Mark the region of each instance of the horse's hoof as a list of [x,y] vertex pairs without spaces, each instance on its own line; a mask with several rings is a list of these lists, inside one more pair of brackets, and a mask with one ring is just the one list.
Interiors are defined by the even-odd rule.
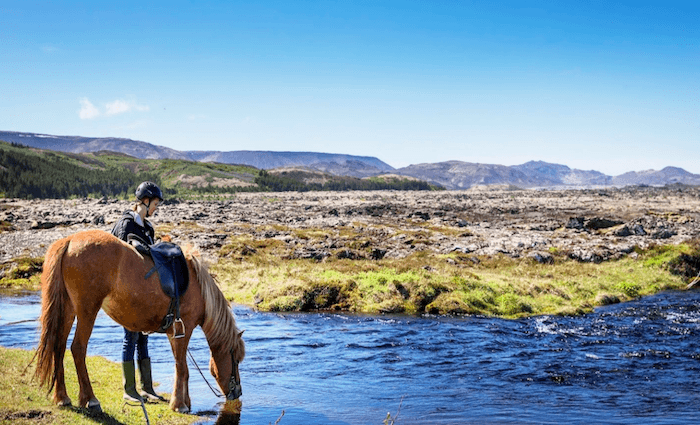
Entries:
[[100,402],[96,399],[92,399],[87,403],[87,407],[90,412],[94,414],[101,413],[103,412]]
[[72,402],[70,398],[67,397],[57,402],[57,406],[62,407],[68,407],[72,406]]
[[190,412],[190,408],[186,406],[181,407],[177,408],[176,407],[175,411],[182,414],[187,414]]

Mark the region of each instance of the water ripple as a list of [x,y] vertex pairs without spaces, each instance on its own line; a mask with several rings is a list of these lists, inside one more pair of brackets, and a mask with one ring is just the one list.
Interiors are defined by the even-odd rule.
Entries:
[[[234,309],[240,327],[246,329],[247,357],[241,368],[244,391],[241,424],[273,423],[285,409],[284,424],[353,424],[380,423],[389,411],[395,413],[401,403],[400,424],[583,423],[696,423],[700,362],[700,292],[668,292],[631,303],[609,306],[582,317],[544,316],[518,320],[504,320],[479,317],[461,318],[346,315],[338,314],[262,314],[240,306]],[[8,347],[35,348],[40,297],[32,293],[16,297],[0,297],[0,345]],[[119,361],[122,329],[101,312],[90,342],[88,353]],[[149,339],[155,378],[163,391],[171,390],[173,362],[167,338],[156,334]],[[211,394],[199,374],[191,373],[190,386],[194,411],[211,416],[221,402]],[[209,351],[201,330],[196,330],[189,347],[198,364],[207,370]]]

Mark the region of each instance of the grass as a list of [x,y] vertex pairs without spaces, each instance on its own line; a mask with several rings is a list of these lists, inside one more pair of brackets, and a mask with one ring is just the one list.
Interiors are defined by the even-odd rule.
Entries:
[[[0,395],[0,424],[102,424],[145,424],[145,419],[141,407],[125,406],[121,397],[122,391],[121,385],[122,375],[120,365],[100,357],[87,357],[87,364],[95,393],[105,413],[92,416],[86,409],[74,407],[59,407],[54,405],[45,388],[40,388],[33,378],[33,366],[25,369],[32,359],[33,351],[0,347]],[[170,409],[167,403],[148,403],[146,409],[151,423],[170,425],[194,423],[203,420],[201,416],[177,414]],[[75,404],[78,398],[78,387],[76,374],[71,355],[67,353],[65,357],[66,379],[68,393]]]
[[0,288],[25,289],[31,290],[38,289],[40,282],[40,275],[42,268],[43,258],[38,258],[22,257],[6,263],[0,264]]
[[[440,254],[428,250],[417,251],[405,258],[396,259],[373,256],[372,234],[405,235],[411,243],[428,242],[433,231],[420,228],[413,233],[382,228],[349,226],[335,229],[291,229],[279,224],[251,229],[249,234],[230,235],[225,246],[218,250],[218,261],[211,267],[228,299],[266,311],[340,311],[364,313],[479,315],[509,318],[547,314],[566,315],[585,314],[598,306],[627,301],[664,290],[684,289],[689,279],[696,276],[700,270],[700,242],[694,241],[685,244],[655,246],[645,251],[637,249],[633,255],[597,264],[581,262],[568,258],[566,252],[550,249],[554,262],[542,265],[530,258],[513,258],[503,255],[480,257],[458,253]],[[19,259],[2,267],[0,287],[38,289],[41,259]],[[186,222],[163,230],[183,229],[197,231],[196,223]],[[302,253],[317,246],[323,255]],[[268,234],[282,237],[261,237],[254,234]]]
[[443,255],[422,251],[402,259],[340,259],[334,255],[321,260],[285,258],[285,246],[278,240],[256,240],[249,236],[238,236],[235,242],[223,248],[221,258],[212,268],[228,297],[239,303],[254,305],[262,311],[306,311],[325,310],[372,313],[483,315],[510,318],[547,314],[569,315],[587,313],[597,306],[626,301],[665,290],[686,288],[686,279],[698,271],[697,267],[686,270],[682,265],[700,261],[700,250],[692,245],[663,246],[637,252],[637,259],[628,257],[599,264],[578,262],[556,252],[554,264],[540,264],[529,258],[512,258],[500,255],[479,259],[452,254]]

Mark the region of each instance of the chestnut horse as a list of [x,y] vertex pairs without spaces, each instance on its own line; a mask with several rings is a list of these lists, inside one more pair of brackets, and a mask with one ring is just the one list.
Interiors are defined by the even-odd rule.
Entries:
[[[157,274],[145,278],[154,265],[150,257],[144,257],[133,247],[110,234],[99,230],[87,230],[59,240],[52,244],[46,253],[41,282],[42,305],[40,321],[41,332],[37,355],[36,375],[43,386],[48,384],[49,392],[55,387],[54,402],[60,405],[70,405],[71,401],[66,392],[63,361],[68,337],[76,316],[77,323],[71,348],[79,383],[79,406],[98,412],[101,407],[93,392],[85,361],[87,346],[100,307],[114,320],[131,331],[152,332],[157,330],[168,311],[170,300],[162,291]],[[189,271],[189,288],[181,298],[180,311],[185,327],[185,337],[174,339],[172,326],[167,331],[175,361],[175,381],[170,403],[171,410],[188,413],[191,407],[188,385],[189,374],[186,359],[186,351],[193,330],[197,325],[201,326],[211,351],[210,370],[228,400],[237,399],[241,394],[240,377],[237,364],[245,357],[244,343],[229,304],[196,252],[188,248],[184,249]]]

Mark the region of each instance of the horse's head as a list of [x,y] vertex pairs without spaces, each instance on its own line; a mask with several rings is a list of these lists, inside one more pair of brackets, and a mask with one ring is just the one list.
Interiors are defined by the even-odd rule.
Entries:
[[238,366],[245,356],[245,345],[242,338],[243,332],[238,330],[229,302],[222,293],[213,277],[208,271],[198,254],[186,249],[190,271],[195,274],[200,285],[205,308],[204,319],[202,326],[211,350],[210,371],[229,400],[236,400],[242,395],[240,375]]
[[210,361],[210,371],[217,381],[223,393],[225,393],[227,400],[234,400],[239,398],[242,394],[242,389],[239,371],[239,363],[243,361],[245,354],[245,346],[242,337],[244,331],[236,332],[236,337],[232,349],[227,352],[212,353]]

